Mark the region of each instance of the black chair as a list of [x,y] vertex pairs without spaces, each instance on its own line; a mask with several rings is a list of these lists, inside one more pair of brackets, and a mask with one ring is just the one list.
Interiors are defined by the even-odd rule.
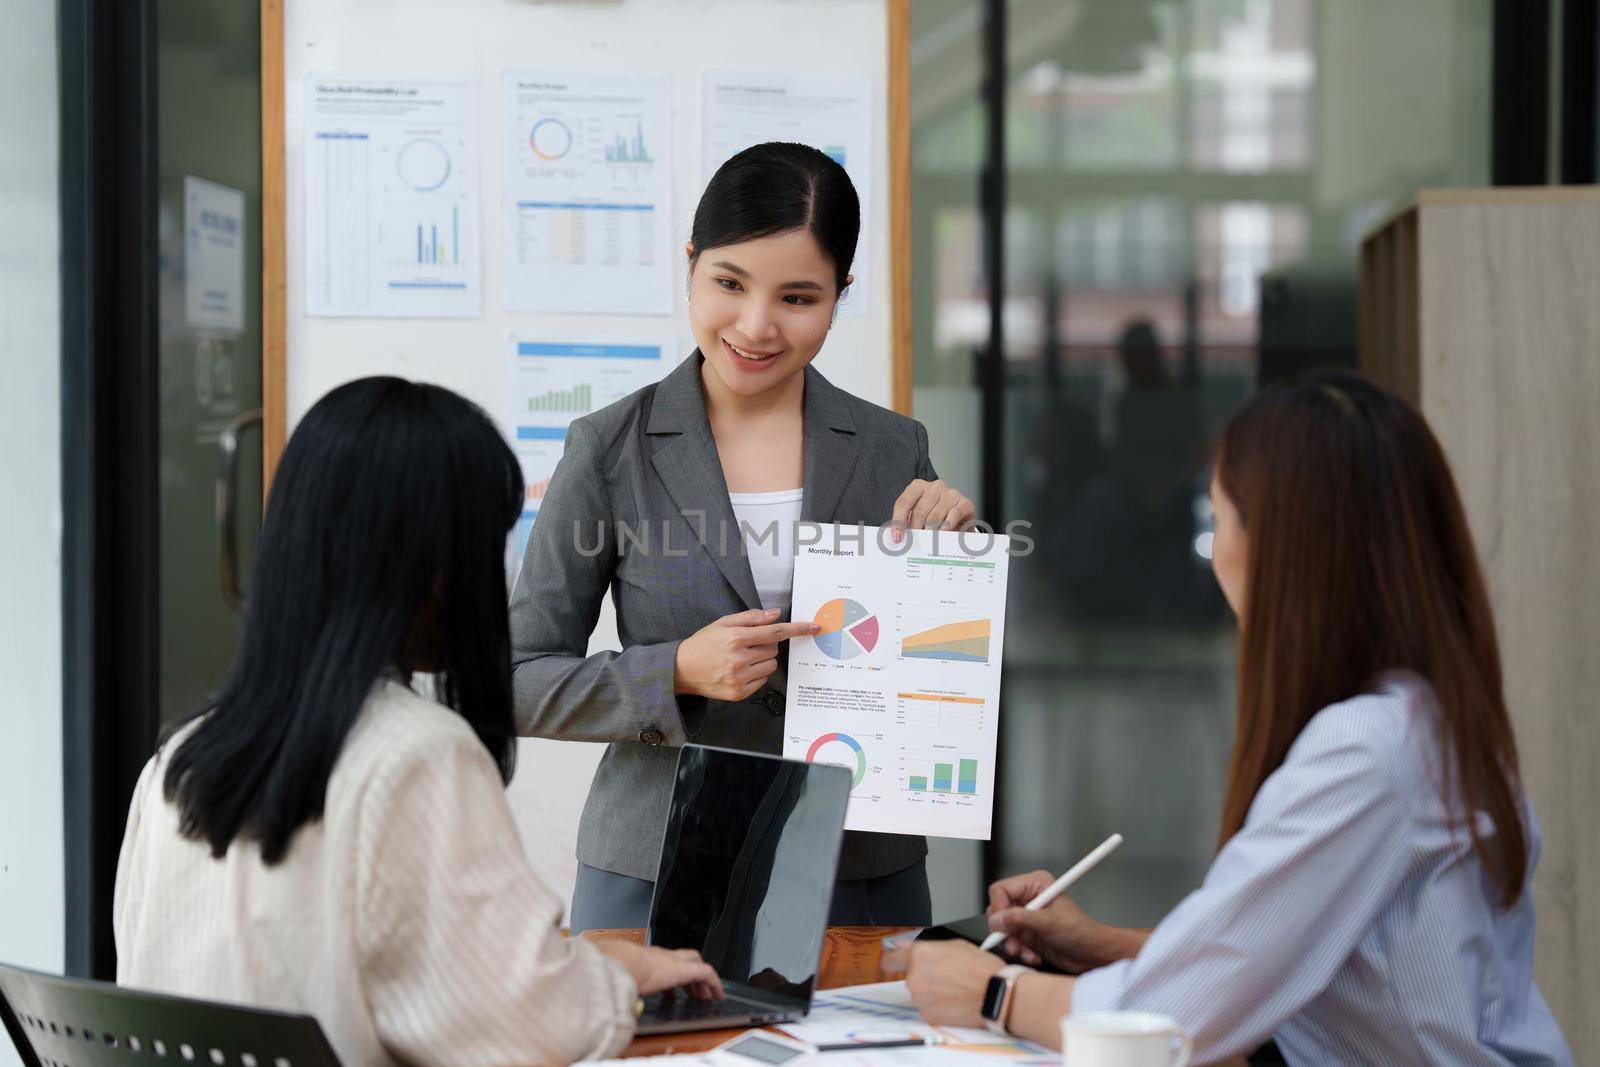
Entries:
[[60,977],[0,964],[0,1015],[25,1067],[341,1067],[335,1054],[314,1017],[123,989],[113,984]]

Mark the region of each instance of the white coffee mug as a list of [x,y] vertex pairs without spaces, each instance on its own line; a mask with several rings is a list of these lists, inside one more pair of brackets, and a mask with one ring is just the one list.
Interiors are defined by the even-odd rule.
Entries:
[[1193,1049],[1191,1040],[1173,1017],[1153,1013],[1126,1011],[1108,1011],[1065,1017],[1061,1020],[1063,1067],[1185,1067],[1189,1062]]

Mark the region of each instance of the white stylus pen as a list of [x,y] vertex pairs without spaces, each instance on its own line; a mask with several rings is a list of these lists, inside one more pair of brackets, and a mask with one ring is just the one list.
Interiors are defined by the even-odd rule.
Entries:
[[[1051,903],[1123,842],[1121,834],[1113,834],[1067,871],[1025,906],[1026,910],[1033,911],[1041,910]],[[1002,931],[990,932],[979,947],[986,951],[1000,944],[1007,936]]]

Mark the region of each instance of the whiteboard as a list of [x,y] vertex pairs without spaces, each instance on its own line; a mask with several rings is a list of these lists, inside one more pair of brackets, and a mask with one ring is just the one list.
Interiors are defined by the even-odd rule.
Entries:
[[[588,335],[652,338],[669,325],[683,356],[693,349],[684,302],[688,275],[682,255],[672,255],[674,309],[670,316],[506,312],[501,281],[500,72],[509,69],[593,70],[671,75],[673,148],[672,245],[675,253],[688,238],[694,208],[706,178],[702,165],[703,75],[708,70],[769,71],[787,64],[804,73],[867,75],[873,88],[873,178],[864,253],[870,260],[868,315],[841,315],[815,364],[834,384],[877,404],[891,403],[891,330],[887,120],[888,25],[884,0],[462,0],[446,5],[433,0],[289,0],[284,11],[286,225],[286,416],[289,426],[334,385],[369,374],[395,374],[448,386],[480,404],[505,426],[506,344],[513,332],[579,340]],[[327,70],[404,71],[475,77],[479,99],[483,312],[482,319],[309,318],[305,313],[305,204],[302,130],[305,74]]]

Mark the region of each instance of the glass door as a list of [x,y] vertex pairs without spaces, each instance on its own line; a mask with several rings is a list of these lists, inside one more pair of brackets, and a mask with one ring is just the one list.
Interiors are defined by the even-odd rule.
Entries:
[[[236,589],[246,588],[261,516],[261,436],[249,418],[261,403],[262,263],[260,5],[229,0],[129,0],[113,4],[62,4],[59,10],[62,209],[63,704],[67,890],[67,966],[70,973],[104,979],[116,973],[110,917],[117,860],[131,792],[165,725],[204,707],[226,675],[240,631]],[[236,479],[219,492],[223,442],[233,440]],[[234,503],[232,535],[225,545],[218,503]]]
[[[241,620],[236,594],[246,588],[262,514],[260,423],[250,418],[261,406],[262,280],[260,5],[229,0],[160,0],[156,5],[157,228],[159,243],[158,484],[159,720],[164,724],[200,710],[223,680],[239,637]],[[219,510],[232,504],[232,531],[223,530]],[[231,465],[226,463],[223,448],[232,439],[238,446]],[[232,484],[218,484],[232,471]]]

